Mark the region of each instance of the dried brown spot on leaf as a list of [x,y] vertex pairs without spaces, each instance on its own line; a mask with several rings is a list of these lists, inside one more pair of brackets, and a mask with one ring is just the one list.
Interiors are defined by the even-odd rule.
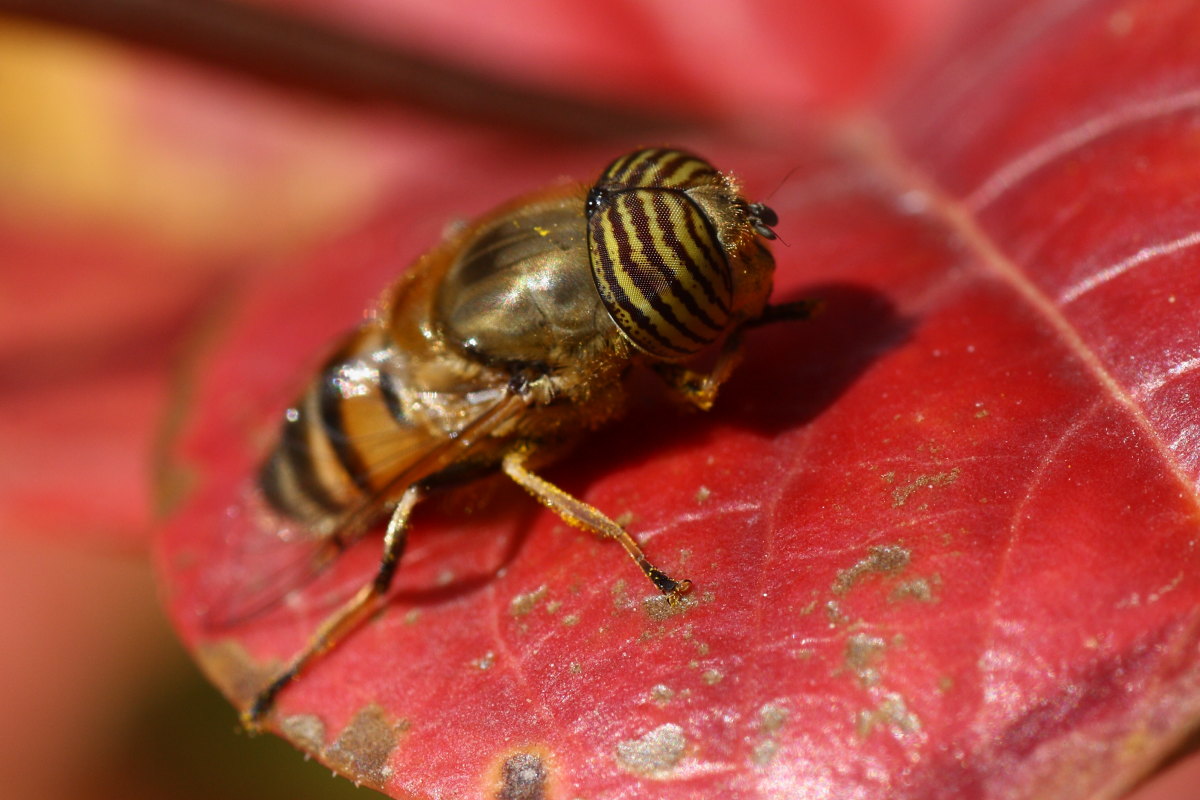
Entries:
[[278,668],[275,662],[262,663],[254,661],[242,646],[232,639],[227,639],[204,644],[197,649],[197,659],[209,679],[238,707],[245,707],[253,700],[261,689],[271,680]]
[[356,781],[380,789],[391,776],[392,771],[388,761],[398,743],[399,735],[409,726],[406,720],[392,721],[381,707],[371,704],[360,710],[324,754],[323,760],[331,767]]
[[623,610],[628,606],[629,602],[627,587],[625,579],[619,579],[613,583],[611,589],[612,599],[614,610]]
[[873,709],[864,709],[859,712],[856,727],[860,736],[865,738],[881,726],[889,729],[898,736],[918,731],[921,727],[919,718],[908,708],[903,696],[893,693],[883,698],[879,705]]
[[646,615],[653,621],[662,621],[685,612],[696,603],[695,599],[685,596],[672,603],[664,596],[652,596],[643,601],[642,607]]
[[778,743],[773,739],[769,739],[758,742],[754,747],[751,754],[751,761],[757,766],[763,766],[771,762],[774,758],[778,751],[779,747]]
[[837,601],[828,601],[825,607],[827,617],[831,626],[837,626],[847,624],[850,620]]
[[767,734],[773,734],[779,731],[787,721],[789,713],[785,708],[772,704],[766,704],[760,709],[759,718],[760,727],[763,732]]
[[325,737],[325,726],[319,717],[309,714],[301,714],[287,717],[279,726],[279,733],[298,748],[305,752],[320,753],[324,747]]
[[675,696],[675,692],[669,686],[660,683],[653,686],[650,691],[650,697],[652,701],[661,705],[667,704]]
[[536,752],[520,752],[509,756],[503,762],[500,772],[499,788],[494,796],[500,800],[544,800],[547,796],[547,786],[549,778],[549,771],[542,755]]
[[940,583],[940,577],[936,574],[930,578],[918,577],[898,583],[889,594],[888,598],[890,602],[899,602],[907,600],[928,603],[935,602],[934,586]]
[[684,756],[687,744],[687,740],[681,727],[675,724],[668,723],[651,730],[638,739],[626,740],[617,745],[615,756],[618,766],[624,771],[644,777],[657,778],[668,777]]
[[789,714],[786,708],[769,703],[762,706],[759,712],[759,739],[753,746],[750,757],[753,764],[757,766],[764,766],[774,759],[780,748],[776,736],[786,722]]
[[923,488],[934,488],[954,483],[959,478],[961,471],[957,466],[948,472],[919,475],[907,484],[897,488],[893,492],[893,507],[903,506],[914,493]]
[[867,556],[847,569],[839,571],[831,587],[834,594],[845,595],[861,580],[873,574],[893,574],[902,571],[911,560],[911,553],[908,549],[898,545],[884,545],[871,547]]
[[514,617],[521,617],[530,613],[545,597],[548,591],[548,587],[544,584],[532,591],[520,594],[514,597],[510,603],[509,608],[510,615]]
[[879,684],[880,679],[879,666],[886,648],[886,643],[884,639],[866,634],[861,633],[850,636],[847,642],[844,659],[846,667],[856,675],[864,686],[871,686]]

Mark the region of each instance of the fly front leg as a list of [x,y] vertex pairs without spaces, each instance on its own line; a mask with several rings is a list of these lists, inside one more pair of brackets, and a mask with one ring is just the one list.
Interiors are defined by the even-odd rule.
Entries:
[[761,315],[731,332],[726,338],[710,372],[695,371],[677,364],[665,363],[654,364],[653,368],[666,383],[681,397],[702,411],[710,410],[715,401],[719,388],[731,375],[742,359],[742,334],[746,329],[776,322],[805,320],[811,317],[820,307],[820,300],[806,300],[766,307]]
[[682,596],[690,590],[691,582],[687,580],[676,581],[650,563],[640,547],[621,526],[594,507],[576,498],[528,470],[524,465],[530,454],[528,450],[520,449],[507,454],[502,463],[502,470],[512,479],[527,490],[568,524],[618,541],[647,577],[672,605],[677,604]]
[[249,730],[257,732],[279,693],[290,684],[312,663],[323,654],[335,646],[374,612],[378,604],[390,587],[406,545],[408,521],[413,508],[423,495],[418,486],[411,486],[405,491],[392,514],[385,534],[383,553],[374,578],[323,622],[306,645],[255,698],[253,702],[240,715],[242,723]]
[[707,372],[696,371],[677,364],[667,363],[659,363],[652,366],[655,371],[677,395],[700,410],[708,411],[714,403],[720,387],[730,376],[742,359],[741,342],[741,329],[737,329],[728,335],[723,344],[711,371]]
[[774,305],[768,305],[758,317],[746,323],[744,327],[749,328],[780,322],[807,320],[820,313],[823,306],[823,301],[819,299],[810,299]]

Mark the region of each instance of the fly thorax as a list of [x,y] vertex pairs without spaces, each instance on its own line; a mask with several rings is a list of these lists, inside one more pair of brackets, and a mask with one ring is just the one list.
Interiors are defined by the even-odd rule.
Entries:
[[548,369],[567,364],[596,349],[615,334],[613,324],[593,286],[590,274],[582,191],[572,191],[562,196],[528,204],[496,217],[467,236],[440,289],[435,310],[446,339],[470,356],[487,363],[543,365]]

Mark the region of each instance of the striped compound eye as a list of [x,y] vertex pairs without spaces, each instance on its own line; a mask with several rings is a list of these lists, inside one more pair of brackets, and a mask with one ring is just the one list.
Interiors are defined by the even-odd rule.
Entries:
[[715,200],[733,206],[736,199],[728,196],[726,179],[706,161],[674,149],[644,149],[619,158],[606,169],[588,195],[586,208],[592,274],[601,298],[616,323],[640,350],[664,360],[678,360],[694,355],[718,339],[730,324],[733,301],[732,275],[727,253],[718,233],[718,227],[707,211]]

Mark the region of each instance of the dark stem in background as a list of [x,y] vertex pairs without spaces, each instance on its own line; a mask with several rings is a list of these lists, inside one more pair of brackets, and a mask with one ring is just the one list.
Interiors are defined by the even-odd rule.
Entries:
[[475,119],[484,124],[509,126],[576,138],[627,138],[632,134],[663,136],[697,121],[682,117],[616,108],[566,95],[498,81],[482,73],[425,56],[292,15],[227,0],[0,0],[0,11],[65,25],[147,46],[301,90],[353,101],[413,106],[435,113]]

